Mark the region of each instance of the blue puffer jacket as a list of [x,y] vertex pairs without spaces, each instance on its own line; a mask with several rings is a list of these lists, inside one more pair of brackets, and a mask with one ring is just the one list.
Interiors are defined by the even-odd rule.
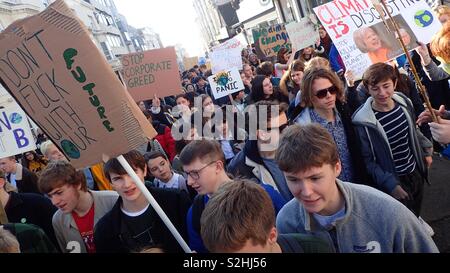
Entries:
[[[366,166],[368,172],[376,183],[379,189],[387,193],[391,193],[398,184],[399,180],[395,171],[395,166],[392,154],[386,134],[383,128],[376,118],[372,108],[373,97],[370,97],[355,113],[351,119],[357,131],[361,145],[361,150]],[[411,101],[403,94],[396,92],[393,96],[393,100],[399,104],[407,118],[409,126],[409,133],[411,146],[410,148],[413,153],[418,169],[424,179],[427,179],[428,172],[423,157],[432,155],[432,144],[418,129],[415,123],[416,119]]]

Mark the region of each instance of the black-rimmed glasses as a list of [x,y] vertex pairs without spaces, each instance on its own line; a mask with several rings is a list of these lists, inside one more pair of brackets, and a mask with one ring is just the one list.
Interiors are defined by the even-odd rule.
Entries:
[[217,162],[217,160],[213,161],[209,163],[201,168],[197,170],[195,170],[188,172],[185,171],[186,175],[191,176],[194,180],[198,180],[200,177],[200,175],[201,171],[210,165]]

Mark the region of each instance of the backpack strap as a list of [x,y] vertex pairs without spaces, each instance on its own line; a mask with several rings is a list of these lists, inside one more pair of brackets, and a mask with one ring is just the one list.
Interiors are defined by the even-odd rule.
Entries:
[[194,230],[199,234],[201,229],[200,220],[202,213],[205,208],[205,204],[204,199],[205,195],[197,195],[194,199],[193,203],[192,204],[192,222]]

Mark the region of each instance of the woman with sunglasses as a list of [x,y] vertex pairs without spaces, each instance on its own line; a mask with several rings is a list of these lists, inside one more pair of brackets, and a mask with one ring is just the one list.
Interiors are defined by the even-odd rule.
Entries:
[[361,164],[362,160],[361,152],[359,146],[355,143],[358,143],[353,126],[351,122],[351,112],[346,102],[343,84],[335,73],[328,69],[320,68],[314,68],[305,71],[301,88],[301,103],[304,109],[293,121],[303,126],[312,123],[317,123],[326,128],[333,137],[338,148],[340,160],[342,164],[342,171],[339,177],[342,181],[357,182],[370,181],[366,172],[365,167]]

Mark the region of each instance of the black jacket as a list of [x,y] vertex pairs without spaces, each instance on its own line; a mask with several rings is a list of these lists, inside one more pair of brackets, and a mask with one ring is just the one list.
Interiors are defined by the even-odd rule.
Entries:
[[[122,199],[120,196],[113,209],[100,219],[95,228],[94,235],[95,246],[98,253],[125,253],[139,251],[141,250],[132,247],[133,239],[126,225],[123,220],[123,214],[121,211]],[[189,198],[186,192],[174,189],[165,189],[155,188],[146,184],[147,188],[166,214],[183,238],[187,240],[186,215],[191,203]],[[157,214],[155,210],[150,205],[151,212],[151,216],[153,220],[153,228],[150,234],[157,244],[161,244],[164,251],[170,253],[179,252],[183,252],[182,248]]]
[[[23,179],[19,180],[16,179],[16,185],[19,193],[34,193],[41,194],[38,188],[38,177],[32,172],[27,169],[27,168],[23,167],[22,172],[22,178]],[[11,179],[11,174],[7,174],[7,179],[10,183]]]
[[52,224],[52,218],[57,209],[51,202],[49,199],[41,195],[30,193],[19,193],[11,192],[9,200],[4,208],[9,222],[12,223],[33,224],[39,226],[48,236],[54,245],[58,246],[57,242]]

